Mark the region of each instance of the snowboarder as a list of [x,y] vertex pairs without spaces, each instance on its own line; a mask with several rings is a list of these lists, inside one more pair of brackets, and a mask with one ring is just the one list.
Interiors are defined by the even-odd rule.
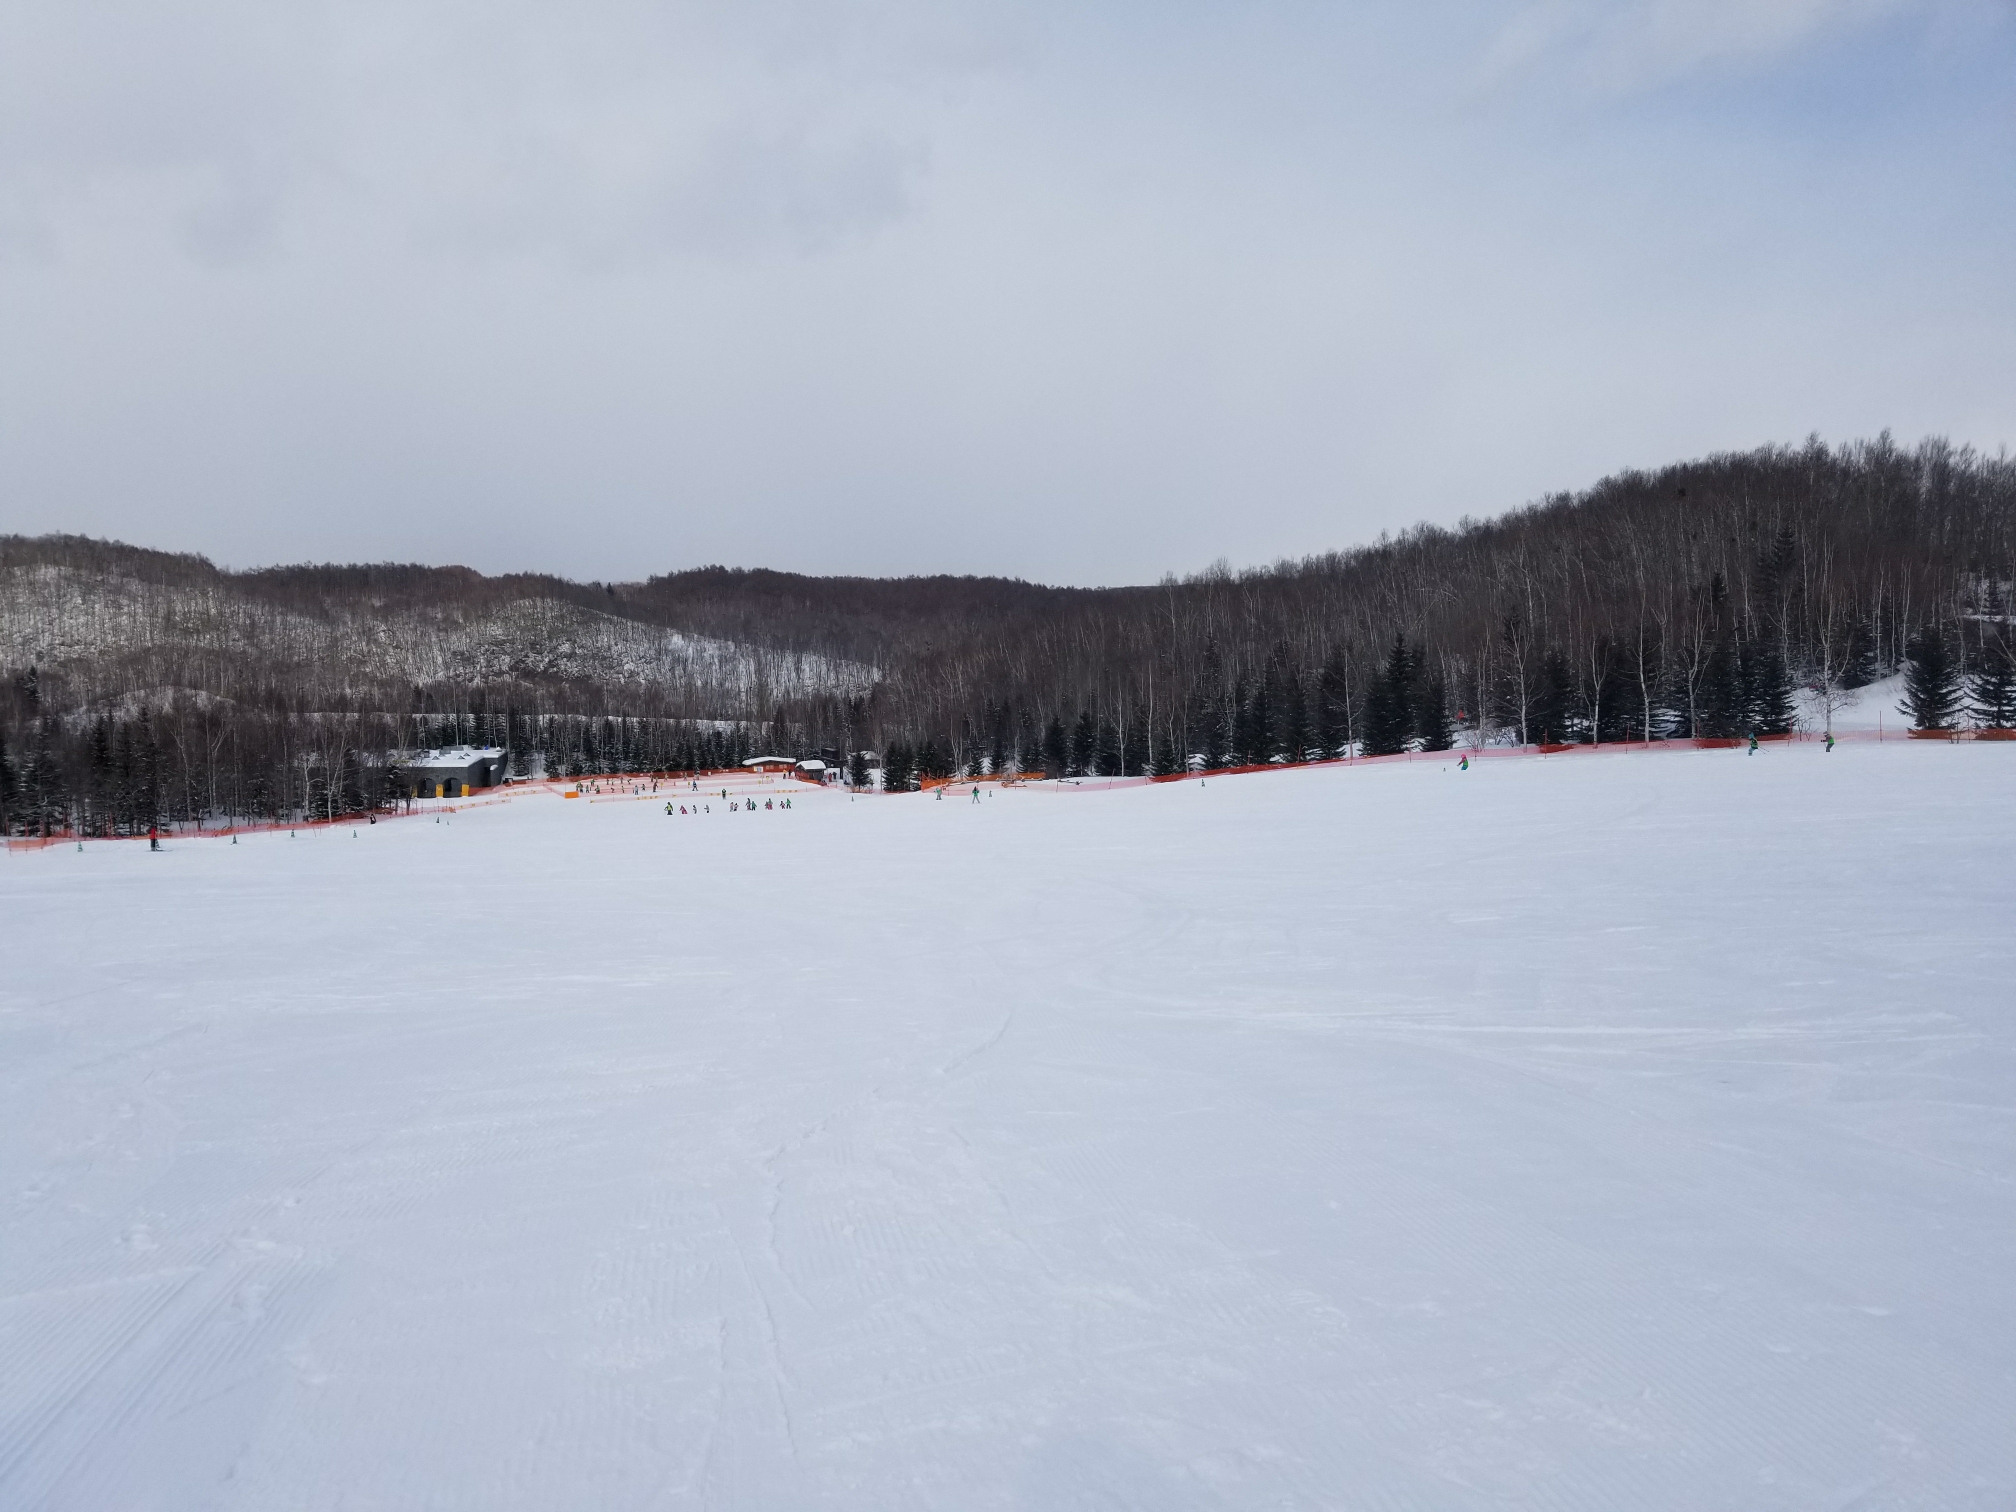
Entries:
[[1830,729],[1825,735],[1824,741],[1826,753],[1830,753],[1834,746],[1835,740]]
[[1469,766],[1467,754],[1466,752],[1459,761],[1459,770],[1467,771]]

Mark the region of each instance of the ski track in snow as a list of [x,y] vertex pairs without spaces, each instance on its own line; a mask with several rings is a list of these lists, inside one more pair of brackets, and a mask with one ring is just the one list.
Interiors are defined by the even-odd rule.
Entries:
[[660,806],[522,798],[434,823],[40,852],[0,858],[9,951],[0,1016],[0,1509],[992,1508],[2009,1508],[2016,1494],[2016,754],[2000,747],[1896,744],[1722,752],[1336,768],[1098,792],[850,799],[788,784],[793,810],[667,819]]

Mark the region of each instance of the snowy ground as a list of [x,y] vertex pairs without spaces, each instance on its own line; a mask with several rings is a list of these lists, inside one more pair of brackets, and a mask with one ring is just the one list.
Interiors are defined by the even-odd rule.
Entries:
[[2016,1480],[2016,748],[1877,745],[1392,765],[1094,792],[851,801],[794,787],[793,810],[668,819],[656,804],[553,798],[330,834],[45,851],[0,858],[0,1508],[194,1508],[2010,1508]]

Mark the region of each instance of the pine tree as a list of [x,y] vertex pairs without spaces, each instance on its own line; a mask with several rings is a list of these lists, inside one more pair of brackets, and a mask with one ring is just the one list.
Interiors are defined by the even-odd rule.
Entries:
[[1213,770],[1227,766],[1230,735],[1225,715],[1225,687],[1222,663],[1214,640],[1207,640],[1197,679],[1192,688],[1190,726],[1200,746],[1205,768]]
[[858,748],[849,752],[847,771],[847,780],[850,787],[858,791],[867,789],[870,782],[868,762],[866,753]]
[[910,790],[913,769],[911,752],[905,742],[889,741],[885,750],[883,764],[883,786],[885,792],[906,792]]
[[1841,687],[1848,690],[1858,689],[1876,680],[1879,674],[1875,632],[1867,620],[1857,619],[1851,626],[1844,664],[1839,679]]
[[339,771],[338,789],[336,795],[337,813],[360,813],[366,808],[361,761],[357,751],[346,747],[342,753]]
[[1422,681],[1414,709],[1414,722],[1424,751],[1443,751],[1451,749],[1455,742],[1455,727],[1450,712],[1445,680],[1439,671]]
[[1792,681],[1785,663],[1774,642],[1750,641],[1743,646],[1742,669],[1746,722],[1749,731],[1761,735],[1789,734],[1795,718]]
[[1899,708],[1911,717],[1913,728],[1921,730],[1944,730],[1952,727],[1959,709],[1961,686],[1960,667],[1942,627],[1928,625],[1913,637],[1907,648],[1904,701]]
[[1345,749],[1351,737],[1353,718],[1352,699],[1353,693],[1346,649],[1336,648],[1326,659],[1318,676],[1315,703],[1314,737],[1324,760],[1347,753]]
[[86,786],[80,827],[89,833],[107,835],[115,832],[117,780],[110,721],[101,716],[94,724],[86,748]]
[[1747,712],[1737,650],[1727,635],[1718,639],[1708,656],[1697,697],[1699,724],[1696,735],[1724,740],[1742,733]]
[[1406,750],[1414,732],[1413,703],[1414,659],[1403,635],[1397,633],[1384,665],[1376,676],[1367,695],[1364,744],[1367,755],[1392,755]]
[[1989,729],[2006,729],[2016,726],[2016,648],[2005,624],[1983,628],[1975,644],[1968,673],[1968,711],[1978,726]]
[[1535,690],[1529,704],[1528,723],[1535,745],[1564,743],[1572,737],[1571,721],[1573,713],[1574,681],[1565,655],[1559,649],[1549,649],[1542,658]]
[[1082,776],[1090,774],[1096,761],[1098,742],[1097,722],[1089,709],[1084,709],[1081,713],[1073,729],[1068,756],[1067,776]]
[[1282,746],[1288,761],[1298,763],[1311,759],[1316,744],[1310,716],[1309,702],[1300,672],[1291,664],[1285,664],[1280,684]]
[[1053,716],[1043,738],[1041,752],[1044,771],[1047,778],[1061,777],[1066,774],[1069,757],[1068,741],[1061,719]]

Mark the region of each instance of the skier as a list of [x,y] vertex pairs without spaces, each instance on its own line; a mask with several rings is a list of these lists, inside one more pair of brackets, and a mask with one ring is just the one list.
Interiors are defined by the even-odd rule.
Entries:
[[1758,740],[1754,731],[1749,734],[1749,743],[1746,751],[1746,755],[1754,755],[1759,746]]
[[973,803],[978,804],[980,801],[980,790],[976,784],[971,790]]
[[154,826],[150,826],[150,851],[157,852],[161,849],[159,842],[158,832],[158,828]]

